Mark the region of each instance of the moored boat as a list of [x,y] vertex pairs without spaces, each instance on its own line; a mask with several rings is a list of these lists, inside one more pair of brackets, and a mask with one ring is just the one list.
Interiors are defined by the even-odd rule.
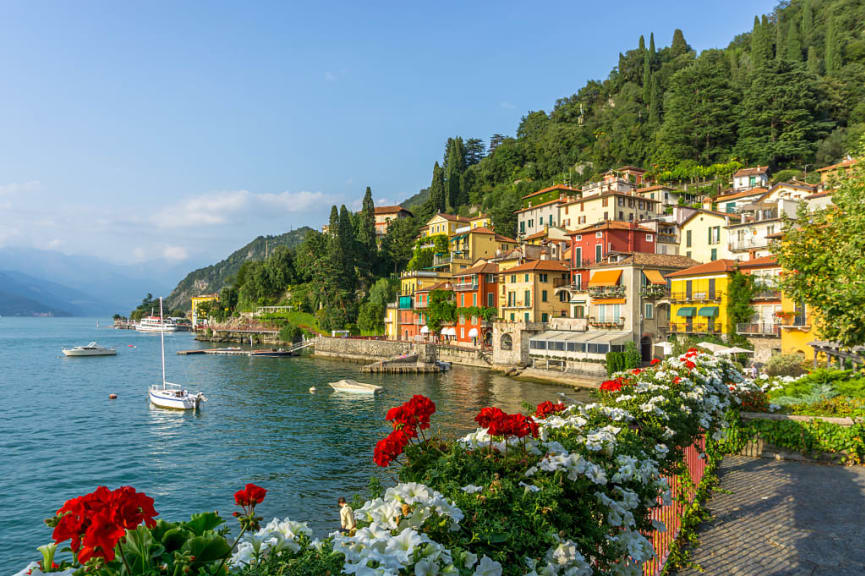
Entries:
[[[200,392],[191,394],[181,386],[177,384],[171,383],[166,380],[164,342],[164,334],[165,330],[160,330],[162,373],[162,385],[152,385],[148,392],[149,399],[152,404],[158,407],[162,408],[182,410],[198,409],[202,402],[206,402],[206,397]],[[162,299],[160,296],[160,315],[158,319],[162,324]]]
[[62,351],[65,356],[71,357],[94,356],[112,356],[117,354],[116,349],[104,347],[97,345],[96,342],[91,342],[85,346],[80,346],[69,349],[63,349]]
[[379,392],[383,389],[381,386],[363,383],[348,379],[344,379],[339,381],[328,384],[336,391],[361,394],[374,394]]
[[177,323],[173,319],[169,318],[164,319],[160,316],[150,316],[142,319],[136,326],[136,331],[149,332],[176,332],[178,329]]

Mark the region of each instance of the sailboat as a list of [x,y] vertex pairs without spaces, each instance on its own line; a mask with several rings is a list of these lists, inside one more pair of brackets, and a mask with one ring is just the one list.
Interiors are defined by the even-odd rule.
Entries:
[[[171,409],[186,410],[197,410],[202,402],[206,401],[205,396],[200,392],[191,394],[181,386],[167,381],[165,374],[164,331],[160,331],[161,347],[162,373],[162,385],[152,385],[149,390],[149,398],[151,403],[158,407]],[[162,298],[160,296],[160,321],[162,320],[163,312]]]

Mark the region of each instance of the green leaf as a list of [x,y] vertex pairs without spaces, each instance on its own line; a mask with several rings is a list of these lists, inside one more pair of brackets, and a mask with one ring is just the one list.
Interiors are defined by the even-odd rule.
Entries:
[[203,564],[220,560],[227,557],[231,551],[231,547],[223,537],[217,535],[197,536],[189,539],[183,549],[195,558],[194,564]]
[[218,526],[224,523],[224,520],[215,512],[192,514],[190,521],[186,522],[185,526],[195,534],[198,535],[202,535],[207,531],[215,529]]

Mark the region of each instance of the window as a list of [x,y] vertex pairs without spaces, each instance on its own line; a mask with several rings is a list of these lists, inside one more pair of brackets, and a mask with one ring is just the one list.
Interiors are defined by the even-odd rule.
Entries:
[[465,330],[462,326],[460,329],[460,339],[464,339],[465,337]]
[[629,213],[629,221],[633,221],[634,219],[634,215],[633,213]]
[[720,226],[713,227],[708,227],[708,243],[711,245],[720,243]]
[[653,304],[651,303],[646,303],[645,305],[645,309],[644,318],[647,319],[653,319],[654,317],[653,311],[654,313]]
[[545,273],[540,273],[539,276],[539,281],[545,283],[548,281],[548,275]]
[[575,256],[574,262],[576,267],[580,267],[582,264],[582,248],[580,247],[576,247],[574,252]]
[[513,275],[512,273],[510,280],[511,283],[516,283],[516,275]]
[[624,198],[622,197],[618,197],[618,206],[623,207],[624,205]]
[[495,283],[496,281],[496,275],[494,274],[488,274],[487,277],[487,282],[490,283]]
[[574,240],[576,241],[580,241],[582,240],[582,236],[580,235],[575,235]]
[[[511,322],[515,321],[515,313],[512,312],[510,315],[510,320]],[[508,349],[510,348],[506,348],[504,349]],[[504,335],[507,336],[507,335],[508,334]]]
[[574,306],[574,317],[577,318],[584,318],[585,312],[585,307],[582,305],[578,305]]
[[581,290],[581,285],[582,275],[578,274],[574,276],[574,284],[577,290]]
[[602,245],[600,244],[596,244],[595,251],[595,262],[600,262],[602,258]]
[[524,306],[528,307],[531,306],[531,291],[529,290],[525,290],[524,295]]
[[734,213],[736,204],[735,202],[730,202],[726,204],[725,208],[725,212],[728,213]]
[[609,217],[608,212],[605,211],[604,214],[603,220],[609,220]]
[[548,322],[548,314],[546,313],[542,313],[542,316],[541,321],[544,322]]
[[[690,248],[691,246],[692,248],[692,231],[687,229],[686,234],[686,247]],[[690,258],[690,253],[688,255]]]
[[638,207],[641,211],[642,210],[645,208],[645,204],[644,201],[640,200],[638,203]]
[[526,312],[524,314],[524,320],[525,322],[529,322],[529,314],[530,313]]
[[750,176],[749,179],[749,185],[753,187],[754,186],[756,185],[756,176]]
[[563,291],[565,290],[559,292],[559,301],[563,303],[568,301],[568,295],[567,291]]
[[712,248],[711,251],[710,260],[713,261],[717,260],[717,248]]
[[548,294],[547,290],[542,290],[541,295],[541,301],[543,302],[547,302],[548,300]]
[[602,207],[607,207],[608,205],[608,198],[603,198],[602,201]]
[[595,237],[597,238],[601,238],[603,237],[603,233],[599,231],[595,233]]
[[714,278],[710,279],[709,278],[708,291],[708,298],[710,299],[714,299],[715,297],[716,281]]
[[461,307],[465,307],[465,294],[461,294]]
[[769,235],[775,234],[774,233],[775,227],[774,225],[771,225],[767,226],[766,234]]
[[624,221],[624,215],[623,211],[619,211],[619,220]]
[[487,306],[489,307],[493,307],[494,305],[494,294],[491,292],[487,294]]
[[686,253],[686,257],[691,258],[692,254],[691,251],[687,251]]
[[520,233],[525,233],[525,221],[521,221],[520,224]]
[[472,296],[472,306],[477,306],[477,293],[473,293]]
[[551,213],[548,218],[548,223],[551,227],[553,224],[553,216]]
[[524,276],[524,282],[529,282],[529,275],[527,272]]
[[653,242],[653,235],[651,234],[646,234],[646,242]]
[[627,204],[629,208],[633,208],[635,206],[635,202],[633,198],[629,198],[628,200],[628,204]]

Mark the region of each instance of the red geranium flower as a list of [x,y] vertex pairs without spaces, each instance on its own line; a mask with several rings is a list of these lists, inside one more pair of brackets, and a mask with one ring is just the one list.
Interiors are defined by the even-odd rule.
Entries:
[[546,401],[537,405],[535,416],[539,418],[546,418],[549,414],[557,413],[562,411],[566,408],[564,403],[560,403],[554,404],[550,401]]
[[614,380],[610,380],[602,382],[600,386],[600,390],[609,392],[620,391],[622,387],[623,383],[622,378],[617,378]]
[[638,368],[636,368],[632,370],[632,374],[637,375],[639,375],[640,374],[642,370]]
[[685,367],[689,369],[690,370],[694,369],[696,366],[696,364],[695,363],[690,361],[691,360],[686,360],[684,363]]
[[682,379],[678,376],[676,376],[675,378],[674,376],[673,382],[674,384],[678,384],[681,380]]
[[234,496],[236,504],[245,508],[253,508],[264,500],[267,490],[261,487],[251,483],[248,483],[243,490],[237,491]]
[[661,361],[657,358],[653,358],[649,364],[653,366],[656,365]]
[[495,407],[484,407],[474,419],[481,428],[488,428],[493,420],[505,415],[503,411]]
[[386,467],[397,457],[401,454],[409,441],[409,437],[403,429],[397,429],[392,431],[389,435],[378,442],[375,447],[374,452],[374,460],[377,465],[382,467]]

